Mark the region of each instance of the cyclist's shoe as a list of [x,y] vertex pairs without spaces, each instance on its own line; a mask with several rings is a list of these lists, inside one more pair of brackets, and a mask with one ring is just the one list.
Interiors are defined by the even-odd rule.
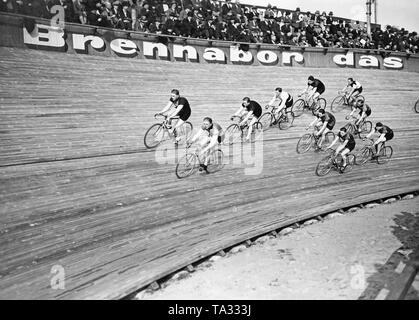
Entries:
[[200,165],[199,171],[201,172],[206,171],[204,172],[209,173],[207,170],[207,165],[201,164]]
[[178,144],[181,139],[181,137],[176,137],[175,135],[174,143],[177,144]]
[[347,164],[340,166],[339,171],[340,173],[344,173],[346,168],[347,168],[348,164]]

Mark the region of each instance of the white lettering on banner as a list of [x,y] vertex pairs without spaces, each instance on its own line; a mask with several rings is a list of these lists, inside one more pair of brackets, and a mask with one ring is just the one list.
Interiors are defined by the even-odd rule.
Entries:
[[304,57],[302,54],[294,52],[283,52],[282,56],[283,64],[287,66],[292,66],[292,59],[294,56],[294,59],[297,63],[302,64],[304,61]]
[[225,62],[225,55],[223,51],[217,48],[206,48],[204,51],[203,57],[206,61]]
[[[144,57],[145,56],[155,58],[159,57],[167,59],[169,57],[168,53],[168,49],[167,46],[161,43],[160,43],[143,42]],[[155,57],[155,50],[157,50],[157,57]]]
[[248,63],[252,62],[253,58],[253,55],[250,53],[252,52],[240,50],[237,46],[230,46],[230,58],[231,62],[236,63]]
[[89,35],[88,36],[77,34],[73,34],[73,48],[77,51],[83,51],[87,50],[87,42],[90,42],[91,47],[92,47],[97,50],[101,50],[105,48],[105,43],[103,39],[97,36]]
[[130,40],[122,39],[116,39],[111,41],[110,46],[113,51],[119,54],[126,56],[134,55],[137,51],[137,47],[135,43]]
[[51,19],[51,26],[54,27],[64,28],[65,26],[65,12],[64,8],[60,5],[55,5],[50,9],[50,13],[55,14]]
[[31,35],[27,32],[26,28],[23,28],[23,36],[25,44],[42,46],[49,47],[62,48],[66,45],[64,38],[64,32],[62,29],[45,25],[38,25],[37,23]]
[[333,60],[337,65],[342,66],[348,66],[355,67],[354,54],[353,52],[348,52],[346,55],[340,54],[334,56],[333,59]]
[[359,64],[361,67],[365,67],[370,68],[368,67],[375,68],[379,68],[379,61],[376,57],[372,56],[361,56],[360,59]]
[[403,67],[403,62],[401,58],[392,57],[388,57],[384,59],[384,67],[388,68],[389,69],[402,69]]
[[174,46],[173,44],[173,55],[175,59],[184,59],[184,52],[186,52],[189,60],[193,60],[197,61],[198,59],[198,55],[197,51],[194,47],[190,46],[184,46],[175,44]]
[[257,53],[257,60],[263,64],[269,65],[276,64],[278,60],[278,56],[274,52],[265,50],[263,50]]

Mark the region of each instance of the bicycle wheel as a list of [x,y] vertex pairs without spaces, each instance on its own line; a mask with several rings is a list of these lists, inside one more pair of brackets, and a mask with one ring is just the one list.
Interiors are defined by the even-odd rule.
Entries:
[[176,167],[175,171],[176,175],[179,179],[188,177],[192,174],[197,166],[197,156],[194,154],[188,153],[182,157],[177,164]]
[[178,129],[177,133],[178,143],[185,142],[187,141],[191,134],[193,129],[193,125],[189,122],[187,121]]
[[333,160],[332,156],[329,155],[321,160],[318,164],[315,171],[316,175],[321,177],[327,175],[331,170],[333,166]]
[[327,106],[326,100],[323,98],[319,98],[321,99],[318,99],[317,103],[314,104],[312,110],[312,114],[315,115],[316,115],[317,111],[320,109],[326,109],[326,104]]
[[331,104],[331,111],[333,112],[337,112],[342,110],[345,104],[345,99],[344,97],[340,95],[333,99],[332,103]]
[[269,112],[265,112],[259,119],[259,121],[262,125],[263,131],[265,131],[269,129],[270,128],[273,121],[273,115]]
[[297,153],[301,154],[306,152],[311,148],[313,141],[313,135],[311,134],[304,134],[298,141],[296,149]]
[[[264,131],[263,128],[263,126],[261,122],[257,121],[252,126],[252,133],[250,137],[250,142],[255,142],[259,137],[260,133]],[[249,128],[248,125],[243,131],[243,139],[245,139],[247,137]]]
[[225,134],[225,138],[223,143],[227,145],[231,145],[236,142],[241,140],[242,132],[238,124],[232,124],[226,129]]
[[366,121],[361,125],[360,130],[359,136],[363,139],[364,138],[371,132],[372,128],[372,123],[370,121]]
[[345,127],[348,133],[354,134],[356,129],[355,130],[355,126],[351,123],[347,123],[344,127],[344,129]]
[[[154,124],[147,130],[144,136],[144,144],[147,148],[151,149],[157,147],[163,140],[166,132],[165,131],[162,125],[163,124]],[[168,134],[166,138],[169,138]]]
[[343,168],[339,171],[342,173],[347,173],[351,171],[352,171],[353,167],[355,164],[355,156],[352,154],[348,154],[347,157],[347,163],[346,167]]
[[294,115],[293,112],[288,112],[286,113],[280,117],[278,125],[279,125],[279,129],[284,130],[285,130],[291,127],[293,123],[294,119]]
[[418,99],[415,104],[415,106],[414,109],[415,107],[415,112],[418,113],[419,113],[419,99]]
[[301,116],[303,114],[305,105],[305,100],[303,99],[299,99],[294,103],[293,108],[294,116],[297,117]]
[[207,171],[210,173],[214,173],[220,170],[221,170],[224,165],[223,162],[223,158],[224,156],[222,150],[218,149],[216,150],[215,150],[209,155],[207,167]]
[[377,157],[377,163],[380,164],[384,164],[389,162],[391,157],[392,157],[393,151],[392,147],[388,146],[384,147],[382,147]]
[[355,157],[355,162],[357,165],[361,165],[366,163],[371,157],[372,153],[371,149],[368,147],[363,147]]
[[331,131],[330,131],[326,133],[325,138],[323,141],[321,148],[322,146],[322,148],[330,144],[334,141],[335,137],[335,133]]

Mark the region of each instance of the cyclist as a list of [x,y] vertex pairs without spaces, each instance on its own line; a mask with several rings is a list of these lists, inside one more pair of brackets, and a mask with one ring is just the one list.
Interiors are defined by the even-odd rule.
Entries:
[[340,170],[343,172],[347,164],[347,159],[346,155],[353,150],[354,150],[356,144],[354,136],[350,133],[349,133],[345,127],[342,127],[339,132],[335,139],[331,144],[331,145],[326,148],[326,150],[332,148],[338,141],[342,144],[336,149],[335,153],[335,157],[339,155],[339,152],[341,155],[343,160],[343,164]]
[[348,102],[350,106],[362,92],[363,90],[361,83],[355,80],[351,77],[349,78],[348,79],[348,84],[346,85],[342,91],[347,92]]
[[317,112],[316,119],[311,123],[309,125],[306,129],[307,131],[311,126],[320,127],[320,129],[315,134],[316,138],[322,135],[321,139],[318,139],[317,146],[318,149],[321,149],[321,146],[324,140],[327,133],[333,129],[336,122],[334,115],[329,112],[327,112],[323,109],[319,109]]
[[[372,144],[375,148],[375,153],[374,158],[378,155],[384,142],[389,141],[394,138],[394,133],[392,129],[389,127],[384,125],[380,122],[377,122],[375,126],[372,130],[366,137],[364,140],[371,137],[375,132],[379,133],[380,135],[377,140]],[[377,146],[380,145],[380,147]]]
[[208,161],[208,156],[213,149],[216,145],[221,143],[224,139],[224,133],[222,128],[219,124],[214,122],[210,117],[204,117],[202,125],[198,132],[188,141],[188,147],[199,139],[200,139],[200,144],[201,150],[199,156],[203,156],[205,157],[203,162],[200,166],[200,171],[204,170],[204,171],[208,173],[207,169]]
[[272,106],[277,103],[278,104],[278,108],[276,110],[276,117],[277,119],[281,111],[285,108],[287,109],[292,107],[293,105],[293,98],[290,93],[283,91],[282,87],[277,87],[275,90],[274,96],[265,108]]
[[357,116],[357,120],[355,123],[358,133],[361,131],[359,127],[361,123],[365,122],[367,117],[371,115],[371,108],[366,104],[365,103],[363,99],[358,98],[355,103],[350,114],[346,117],[346,121],[347,120],[357,111],[359,111],[359,115]]
[[308,78],[308,82],[306,90],[301,94],[299,96],[303,95],[304,94],[309,93],[307,101],[308,99],[309,101],[312,96],[314,101],[317,104],[319,98],[325,91],[325,86],[323,82],[318,79],[314,78],[311,74]]
[[173,129],[172,133],[176,138],[174,143],[177,143],[181,138],[176,136],[176,130],[180,127],[188,120],[191,114],[191,109],[188,101],[185,97],[181,97],[178,89],[173,89],[171,92],[171,97],[168,103],[159,114],[164,114],[169,111],[172,106],[175,108],[168,114],[167,122],[168,120],[168,128],[171,129],[171,120],[178,115],[179,119]]
[[[262,108],[259,103],[251,99],[248,97],[243,98],[243,99],[241,107],[238,110],[234,115],[235,116],[241,116],[245,115],[243,120],[238,124],[242,127],[250,120],[248,124],[249,129],[247,134],[246,141],[250,140],[251,135],[253,130],[253,124],[257,122],[262,113]],[[233,116],[231,119],[233,120]]]

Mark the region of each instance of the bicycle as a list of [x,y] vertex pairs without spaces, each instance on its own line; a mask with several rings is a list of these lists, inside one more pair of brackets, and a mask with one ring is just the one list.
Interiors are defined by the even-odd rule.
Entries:
[[299,95],[299,97],[303,96],[305,97],[297,99],[292,108],[295,117],[298,117],[302,115],[305,109],[311,110],[313,115],[316,115],[316,111],[319,109],[325,109],[327,104],[325,99],[323,98],[319,98],[316,104],[312,97],[311,98],[307,100],[308,94],[309,93],[306,93],[302,95]]
[[[347,123],[344,127],[347,131],[355,136],[357,136],[362,139],[366,137],[367,134],[371,132],[372,128],[372,123],[369,121],[365,121],[365,119],[363,119],[359,125],[355,125],[355,121]],[[354,120],[358,120],[357,118],[352,115],[351,117]],[[344,118],[347,120],[351,119],[348,115],[347,117]]]
[[336,156],[336,150],[330,149],[332,152],[327,156],[320,161],[317,166],[315,171],[316,175],[320,177],[326,175],[333,169],[334,169],[341,173],[346,173],[351,171],[355,163],[355,156],[349,152],[346,156],[347,160],[346,166],[343,166],[343,158],[340,154]]
[[272,127],[274,125],[278,125],[280,130],[285,130],[291,127],[293,123],[294,119],[294,115],[290,108],[285,108],[285,114],[282,110],[278,115],[276,109],[279,107],[266,105],[265,109],[271,108],[271,110],[262,114],[258,121],[262,124],[262,130],[265,131]]
[[[234,123],[228,126],[225,131],[225,138],[223,143],[226,145],[231,145],[241,139],[243,143],[243,139],[247,136],[248,130],[249,128],[247,122],[244,126],[240,126],[239,123],[243,120],[243,116],[234,116],[231,118],[235,119],[234,118],[238,119],[238,123]],[[251,134],[255,135],[258,130],[262,130],[263,126],[261,125],[263,124],[258,121],[256,121],[253,125],[253,133]]]
[[[361,149],[356,156],[356,164],[358,165],[362,165],[366,163],[367,161],[372,160],[375,153],[373,149],[375,148],[373,145],[373,139],[368,139],[370,143],[366,145],[362,148]],[[377,164],[384,164],[389,162],[392,156],[393,152],[393,150],[391,146],[386,146],[384,141],[377,155],[375,155],[374,160],[376,160]]]
[[414,109],[416,113],[419,113],[419,99],[418,99],[415,104]]
[[[175,171],[176,176],[180,179],[185,178],[193,174],[199,166],[205,162],[200,160],[198,148],[193,152],[189,152],[190,145],[186,147],[186,154],[180,158],[176,166]],[[224,155],[222,150],[218,146],[218,149],[212,150],[208,156],[207,160],[207,173],[214,173],[220,170],[224,167],[223,161]]]
[[343,109],[344,106],[347,106],[352,107],[356,100],[361,99],[365,102],[365,100],[364,96],[360,95],[357,96],[350,104],[349,99],[347,92],[343,91],[338,91],[338,96],[334,98],[331,104],[331,111],[333,112],[337,112]]
[[[298,154],[302,154],[308,152],[313,146],[318,150],[317,144],[318,146],[319,139],[321,139],[321,134],[320,136],[316,136],[313,131],[312,133],[308,133],[303,135],[299,140],[297,144],[296,150]],[[331,143],[335,139],[335,135],[334,132],[330,131],[325,135],[325,138],[322,145]]]
[[[155,114],[154,117],[157,121],[157,116],[164,117],[164,120],[160,123],[153,124],[146,132],[144,136],[144,144],[146,148],[151,149],[156,147],[164,141],[172,139],[176,139],[176,138],[182,140],[185,136],[185,142],[191,133],[193,129],[193,127],[191,123],[187,121],[180,128],[179,133],[175,132],[174,136],[169,130],[171,128],[168,124],[167,115]],[[179,117],[172,117],[173,120],[179,119]],[[174,143],[178,144],[177,139]]]

